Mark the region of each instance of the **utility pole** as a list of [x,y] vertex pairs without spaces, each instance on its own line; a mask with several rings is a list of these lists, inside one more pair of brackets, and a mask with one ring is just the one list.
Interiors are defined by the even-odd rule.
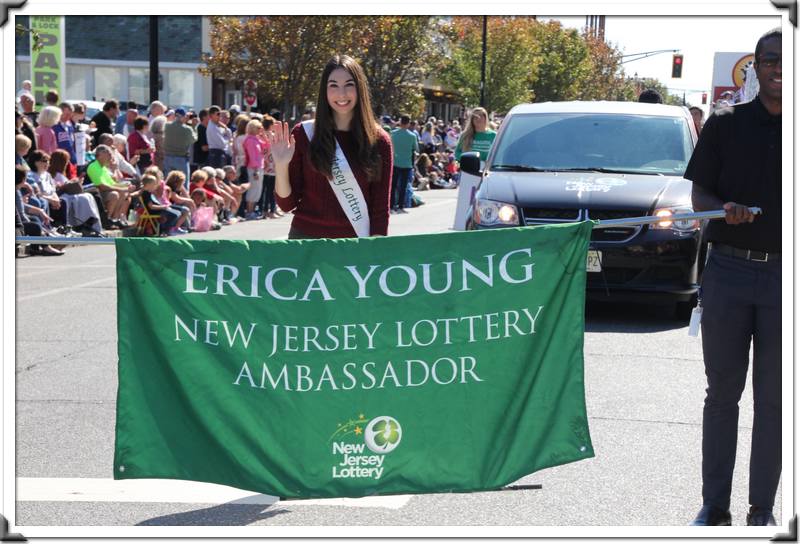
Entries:
[[480,88],[480,106],[485,108],[485,73],[486,67],[487,45],[487,16],[483,15],[482,49],[481,77]]
[[149,16],[149,79],[150,103],[159,99],[159,76],[158,43],[158,16]]

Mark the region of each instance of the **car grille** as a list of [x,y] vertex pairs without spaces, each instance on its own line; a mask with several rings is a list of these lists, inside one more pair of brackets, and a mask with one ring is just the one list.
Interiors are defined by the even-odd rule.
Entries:
[[526,224],[538,224],[554,222],[573,222],[582,220],[584,217],[585,210],[548,208],[523,208],[523,214]]
[[[525,225],[532,225],[552,223],[581,221],[585,219],[598,220],[611,220],[635,217],[640,217],[648,215],[648,210],[615,210],[581,209],[537,208],[529,208],[522,209]],[[615,242],[620,243],[628,241],[637,235],[641,230],[643,226],[616,226],[593,230],[591,238],[592,242]]]

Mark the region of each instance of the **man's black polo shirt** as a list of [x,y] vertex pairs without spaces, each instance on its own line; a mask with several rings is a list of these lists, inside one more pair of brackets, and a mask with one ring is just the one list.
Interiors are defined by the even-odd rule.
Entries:
[[720,219],[709,221],[707,239],[740,248],[776,253],[781,251],[781,115],[775,116],[769,114],[757,96],[753,101],[717,110],[706,122],[688,166],[684,177],[696,183],[726,202],[734,202],[752,207],[756,206],[762,208],[762,214],[749,224],[729,225]]
[[97,146],[99,143],[99,137],[103,134],[114,134],[111,120],[105,112],[100,111],[90,120],[95,123],[96,130],[93,135],[93,146]]

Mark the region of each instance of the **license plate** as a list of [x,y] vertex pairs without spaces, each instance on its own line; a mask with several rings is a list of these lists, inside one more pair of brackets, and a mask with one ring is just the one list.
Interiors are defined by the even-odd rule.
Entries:
[[586,264],[586,268],[587,272],[601,272],[601,268],[602,256],[601,252],[597,250],[589,250],[587,255]]

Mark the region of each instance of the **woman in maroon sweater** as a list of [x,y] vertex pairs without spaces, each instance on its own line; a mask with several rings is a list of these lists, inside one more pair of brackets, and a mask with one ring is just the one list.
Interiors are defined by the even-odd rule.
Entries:
[[310,142],[302,125],[298,123],[290,133],[288,124],[277,122],[270,138],[276,173],[276,201],[283,210],[295,210],[288,239],[315,238],[337,238],[356,237],[356,232],[331,186],[332,167],[337,141],[349,164],[364,198],[368,213],[370,236],[387,234],[390,202],[389,197],[391,182],[393,153],[390,138],[373,117],[366,78],[360,65],[348,55],[335,55],[326,66],[321,77],[313,135]]

